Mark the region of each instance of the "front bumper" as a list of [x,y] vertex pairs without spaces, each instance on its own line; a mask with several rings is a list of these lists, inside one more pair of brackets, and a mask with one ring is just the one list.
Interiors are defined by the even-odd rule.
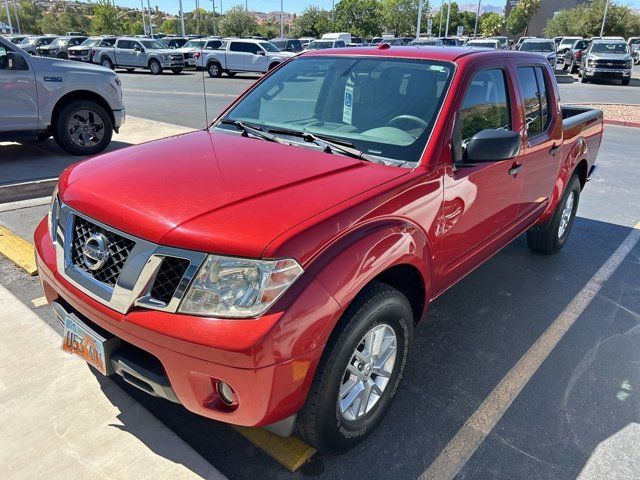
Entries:
[[124,107],[120,110],[113,110],[114,122],[114,128],[116,131],[125,123],[126,117],[126,111]]
[[162,61],[160,65],[164,68],[184,68],[185,66],[185,62],[183,61]]
[[86,62],[91,62],[91,56],[89,55],[83,55],[85,56],[79,55],[74,55],[70,53],[68,55],[68,59],[71,60]]
[[[291,416],[301,409],[322,353],[326,335],[321,335],[322,341],[300,336],[298,332],[313,324],[316,330],[334,324],[341,312],[339,305],[317,282],[311,281],[302,292],[297,292],[295,303],[288,310],[270,314],[258,319],[238,320],[207,319],[133,307],[127,314],[121,314],[97,302],[75,287],[57,272],[56,251],[51,241],[45,219],[37,227],[34,238],[38,270],[48,303],[57,302],[90,326],[96,326],[155,359],[164,374],[144,383],[163,385],[165,396],[152,389],[156,395],[178,402],[191,411],[206,417],[234,424],[249,426],[269,425]],[[226,382],[235,390],[238,401],[234,410],[220,403],[216,388],[218,380]],[[128,365],[129,370],[140,371],[134,366]],[[126,354],[124,364],[123,371],[127,368]]]
[[595,67],[587,67],[584,74],[588,77],[616,78],[630,77],[632,73],[632,69],[610,69]]

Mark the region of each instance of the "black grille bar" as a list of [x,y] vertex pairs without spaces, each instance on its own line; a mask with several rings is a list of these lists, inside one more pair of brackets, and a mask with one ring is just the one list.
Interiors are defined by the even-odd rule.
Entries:
[[190,260],[174,257],[165,257],[156,276],[150,292],[152,298],[163,302],[168,305],[177,289],[190,263]]

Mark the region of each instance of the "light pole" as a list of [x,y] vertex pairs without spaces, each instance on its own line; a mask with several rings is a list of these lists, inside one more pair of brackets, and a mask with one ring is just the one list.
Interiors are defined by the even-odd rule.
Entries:
[[143,34],[147,35],[147,29],[145,21],[145,15],[144,10],[145,10],[144,6],[144,2],[143,0],[139,0],[141,1],[141,9],[143,28]]
[[17,29],[18,29],[18,33],[21,34],[21,29],[19,20],[18,11],[16,3],[16,0],[13,0],[14,13],[16,21]]
[[605,6],[602,23],[600,33],[600,37],[602,37],[603,36],[606,19],[608,11],[609,0],[607,0],[605,4]]
[[445,37],[448,37],[449,25],[450,18],[451,0],[449,0],[448,5],[447,16],[445,30]]
[[416,39],[420,39],[421,23],[422,11],[423,5],[423,1],[419,0],[418,7],[418,17],[417,22]]
[[284,38],[284,24],[283,5],[283,0],[280,1],[281,6],[280,13],[280,38]]
[[9,27],[10,34],[12,34],[14,33],[11,19],[10,12],[8,4],[8,0],[4,0],[5,7],[6,11],[7,19]]
[[213,34],[215,37],[216,33],[216,21],[215,4],[215,0],[212,0],[212,4],[213,22]]
[[182,0],[179,0],[180,17],[181,31],[181,36],[184,37],[185,37],[185,31],[184,18],[183,11]]
[[441,36],[442,18],[444,6],[444,0],[442,0],[440,12],[439,11],[440,15],[439,24],[438,37],[442,37]]
[[149,25],[150,35],[152,39],[153,37],[153,29],[151,13],[150,0],[147,0],[148,8],[148,15]]
[[474,39],[477,35],[478,21],[480,13],[481,4],[481,0],[478,0],[478,5],[475,22],[474,33]]

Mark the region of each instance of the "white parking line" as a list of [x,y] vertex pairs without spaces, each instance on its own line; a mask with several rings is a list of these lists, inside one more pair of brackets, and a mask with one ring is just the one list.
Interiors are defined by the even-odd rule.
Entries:
[[454,478],[475,452],[506,412],[513,402],[547,357],[600,291],[602,287],[640,240],[640,221],[615,251],[547,329],[511,369],[456,434],[427,469],[418,477],[422,480],[450,480]]
[[33,199],[16,201],[7,203],[0,203],[0,213],[10,211],[44,205],[48,204],[51,200],[51,196],[42,197]]
[[[200,97],[204,94],[201,92],[195,92],[173,91],[158,91],[154,90],[134,89],[125,88],[123,91],[125,93],[136,93],[152,95],[173,95],[194,96],[198,96]],[[240,92],[236,94],[207,93],[207,96],[219,97],[230,98],[236,98],[243,92]]]

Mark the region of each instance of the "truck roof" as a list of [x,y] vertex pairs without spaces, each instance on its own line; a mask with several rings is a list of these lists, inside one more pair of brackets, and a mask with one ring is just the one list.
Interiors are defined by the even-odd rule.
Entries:
[[520,58],[526,56],[540,61],[541,55],[507,50],[493,50],[481,49],[470,47],[456,47],[424,46],[419,45],[407,46],[384,46],[360,47],[349,47],[333,49],[313,50],[300,55],[302,56],[319,55],[370,56],[392,57],[422,59],[426,59],[440,61],[456,62],[462,58],[471,57],[474,59],[491,58],[498,56],[510,57],[515,56]]

